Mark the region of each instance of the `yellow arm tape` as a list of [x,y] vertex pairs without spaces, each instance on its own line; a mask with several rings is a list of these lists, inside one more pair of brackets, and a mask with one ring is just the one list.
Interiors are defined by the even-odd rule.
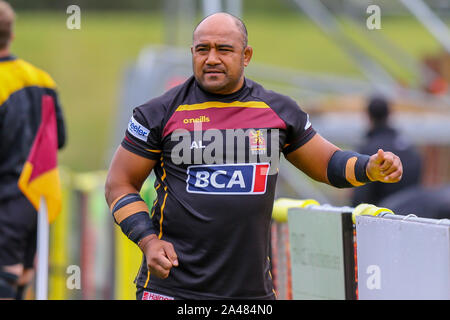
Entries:
[[272,215],[272,217],[275,221],[283,223],[283,222],[287,222],[288,218],[288,209],[293,208],[304,208],[311,205],[320,205],[316,200],[310,199],[302,200],[298,200],[286,198],[280,198],[275,200]]
[[390,214],[394,214],[394,212],[388,208],[378,207],[374,205],[370,204],[362,203],[356,207],[352,213],[352,218],[353,224],[356,224],[356,216],[363,215],[367,215],[376,216],[384,212],[384,213],[389,212]]

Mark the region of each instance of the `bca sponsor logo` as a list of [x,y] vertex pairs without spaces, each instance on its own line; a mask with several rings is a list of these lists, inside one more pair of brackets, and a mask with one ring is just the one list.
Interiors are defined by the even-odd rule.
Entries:
[[174,300],[174,298],[172,297],[167,296],[151,292],[147,291],[144,291],[143,293],[142,300]]
[[135,117],[131,117],[131,118],[128,125],[128,132],[137,138],[141,140],[146,142],[149,132],[149,130],[137,122],[134,118]]
[[260,164],[234,164],[212,165],[196,165],[188,167],[187,176],[187,192],[192,193],[233,195],[250,194],[262,194],[266,192],[267,178],[269,171],[270,163],[262,163]]

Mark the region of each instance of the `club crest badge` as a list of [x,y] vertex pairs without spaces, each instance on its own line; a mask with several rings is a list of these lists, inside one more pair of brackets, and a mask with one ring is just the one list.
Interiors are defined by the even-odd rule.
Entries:
[[250,150],[253,155],[257,155],[264,154],[266,153],[267,147],[266,140],[264,136],[263,130],[250,130],[249,133]]

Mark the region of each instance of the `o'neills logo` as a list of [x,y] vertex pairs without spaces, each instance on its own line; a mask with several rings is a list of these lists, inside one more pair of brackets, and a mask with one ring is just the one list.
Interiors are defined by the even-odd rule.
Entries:
[[194,118],[187,118],[183,119],[183,123],[186,124],[195,123],[210,122],[210,118],[207,116],[201,115],[200,117]]

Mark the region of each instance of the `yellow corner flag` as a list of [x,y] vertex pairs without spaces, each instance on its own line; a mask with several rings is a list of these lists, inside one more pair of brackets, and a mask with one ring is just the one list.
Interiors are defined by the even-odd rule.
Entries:
[[57,158],[58,142],[55,111],[53,98],[48,95],[43,95],[42,102],[41,123],[31,149],[30,153],[19,178],[18,185],[21,190],[37,210],[39,210],[41,197],[44,197],[47,206],[49,223],[53,222],[61,210],[62,198],[59,173],[57,165]]

